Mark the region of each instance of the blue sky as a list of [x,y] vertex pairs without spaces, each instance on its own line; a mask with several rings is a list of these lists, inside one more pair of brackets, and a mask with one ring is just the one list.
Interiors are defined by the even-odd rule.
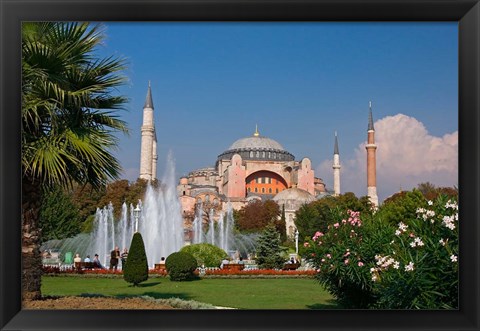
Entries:
[[[151,81],[159,152],[158,177],[162,176],[167,154],[170,149],[176,160],[176,171],[179,176],[201,167],[213,166],[218,155],[238,139],[252,134],[257,123],[261,134],[276,140],[298,159],[309,156],[318,176],[332,189],[333,177],[330,162],[333,152],[334,132],[338,131],[342,172],[342,191],[352,191],[359,195],[366,195],[361,156],[366,135],[368,116],[368,102],[372,99],[374,121],[387,119],[378,126],[387,133],[377,132],[377,140],[391,132],[388,128],[401,125],[427,131],[415,138],[412,149],[425,143],[424,150],[436,151],[430,160],[406,160],[416,157],[430,157],[423,152],[410,154],[403,151],[404,158],[393,157],[391,151],[404,141],[400,133],[383,140],[378,156],[383,147],[382,167],[398,170],[392,173],[384,169],[377,178],[379,195],[381,200],[401,188],[408,189],[423,181],[430,181],[438,185],[456,186],[458,171],[453,163],[442,168],[438,166],[438,153],[445,151],[438,144],[446,144],[455,150],[455,133],[458,129],[458,23],[213,23],[106,23],[106,41],[99,54],[127,57],[128,63],[127,75],[130,81],[118,91],[130,98],[128,110],[120,113],[121,118],[128,122],[131,136],[121,136],[120,147],[116,154],[124,169],[124,178],[135,180],[138,175],[140,152],[140,128],[148,81]],[[420,171],[411,169],[414,163],[433,163]],[[457,158],[455,154],[446,154],[445,159]],[[398,171],[399,162],[406,166]]]

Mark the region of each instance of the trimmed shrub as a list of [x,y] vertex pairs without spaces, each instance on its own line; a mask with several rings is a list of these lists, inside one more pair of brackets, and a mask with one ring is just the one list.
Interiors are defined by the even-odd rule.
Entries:
[[181,281],[192,280],[198,277],[193,273],[197,267],[197,262],[193,255],[189,253],[183,252],[176,252],[169,255],[166,260],[166,268],[171,280],[174,281]]
[[229,255],[225,251],[218,247],[207,243],[202,243],[200,244],[194,244],[183,247],[179,252],[185,252],[191,254],[196,260],[198,265],[203,265],[206,267],[220,267],[221,261]]
[[140,233],[136,232],[133,236],[128,256],[127,261],[123,267],[123,274],[124,280],[136,286],[140,283],[148,279],[148,266],[144,243],[143,239]]

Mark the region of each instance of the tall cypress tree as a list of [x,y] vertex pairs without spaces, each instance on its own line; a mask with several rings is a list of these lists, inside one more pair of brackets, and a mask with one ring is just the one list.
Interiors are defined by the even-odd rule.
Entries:
[[257,249],[257,256],[256,261],[259,267],[265,269],[278,269],[282,267],[285,261],[283,257],[281,256],[282,250],[280,246],[280,234],[276,229],[274,224],[269,224],[262,233],[258,240]]
[[140,233],[136,232],[133,237],[126,263],[123,272],[124,280],[136,286],[141,282],[148,280],[148,266],[144,243],[143,239]]

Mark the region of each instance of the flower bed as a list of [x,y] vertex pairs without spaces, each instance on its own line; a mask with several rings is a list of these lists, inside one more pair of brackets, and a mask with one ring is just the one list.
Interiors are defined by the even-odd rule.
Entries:
[[[198,268],[195,272],[195,274],[207,277],[220,276],[224,277],[233,276],[247,276],[245,277],[260,276],[293,277],[295,276],[311,277],[316,274],[316,270],[284,270],[262,269],[249,270],[223,269],[214,268],[216,269],[207,269],[200,274]],[[107,269],[76,270],[75,268],[63,268],[48,266],[44,266],[42,269],[44,274],[49,275],[105,275],[123,275],[123,271],[119,270],[115,271]],[[168,276],[167,272],[164,270],[149,269],[149,275],[154,276]]]

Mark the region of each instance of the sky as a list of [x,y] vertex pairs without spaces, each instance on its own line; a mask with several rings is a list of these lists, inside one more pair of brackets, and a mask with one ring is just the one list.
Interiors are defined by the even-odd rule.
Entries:
[[341,193],[353,192],[358,196],[366,196],[366,144],[369,104],[371,100],[377,148],[377,190],[380,201],[400,190],[408,190],[428,181],[438,186],[458,186],[458,27],[456,22],[426,23],[408,23],[258,22],[105,22],[106,39],[98,54],[126,58],[128,82],[116,92],[130,98],[125,110],[118,113],[119,117],[127,122],[130,132],[129,136],[119,135],[119,148],[114,153],[124,169],[121,177],[134,182],[139,174],[142,114],[149,81],[151,82],[158,147],[158,177],[162,178],[169,151],[175,159],[177,177],[187,175],[191,170],[214,165],[217,157],[238,139],[253,135],[256,124],[261,135],[276,140],[298,160],[308,156],[317,176],[323,179],[328,189],[333,189],[333,171],[332,166],[335,130],[338,135],[341,166]]

